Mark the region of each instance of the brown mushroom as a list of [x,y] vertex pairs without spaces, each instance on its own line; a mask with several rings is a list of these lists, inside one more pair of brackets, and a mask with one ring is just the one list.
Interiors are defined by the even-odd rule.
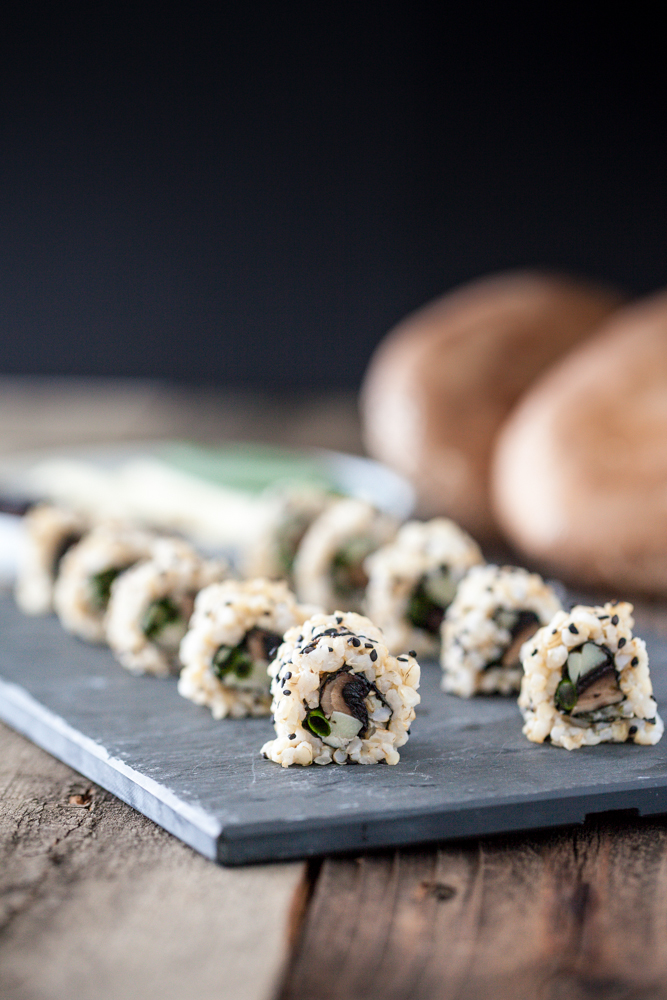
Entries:
[[499,437],[494,460],[494,496],[497,516],[511,541],[532,560],[576,583],[667,595],[667,350],[667,292],[618,311],[589,341],[575,349],[532,387],[507,421]]
[[326,682],[322,689],[320,697],[320,708],[329,719],[334,712],[351,716],[362,723],[362,732],[368,728],[368,712],[364,700],[371,689],[369,682],[361,675],[356,675],[346,671],[342,671]]
[[[593,671],[591,675],[585,675],[577,682],[578,694],[577,703],[570,715],[575,716],[596,711],[604,707],[617,704],[623,700],[625,696],[619,687],[616,674],[612,666],[606,666],[601,672]],[[590,683],[586,684],[587,676],[592,676]]]
[[516,271],[475,281],[434,301],[406,318],[380,343],[370,363],[362,388],[361,405],[365,444],[369,453],[404,474],[415,483],[422,515],[448,514],[478,537],[495,534],[489,499],[489,468],[495,436],[506,416],[535,378],[580,341],[622,303],[619,295],[606,289],[562,276]]
[[353,714],[343,697],[343,689],[354,680],[352,674],[345,672],[341,672],[332,679],[326,682],[322,690],[320,701],[320,706],[325,715],[329,718],[334,711],[349,715]]
[[503,667],[508,668],[514,668],[520,666],[520,652],[523,644],[531,638],[536,633],[540,626],[538,619],[534,616],[535,620],[519,626],[519,630],[513,636],[510,644],[502,655],[501,662]]
[[283,642],[283,637],[276,633],[256,627],[252,629],[246,634],[245,641],[246,648],[253,661],[263,661],[270,663],[273,658],[278,647]]

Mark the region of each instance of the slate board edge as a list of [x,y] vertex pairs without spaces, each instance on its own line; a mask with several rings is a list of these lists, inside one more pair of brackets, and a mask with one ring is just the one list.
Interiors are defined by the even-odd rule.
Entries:
[[217,847],[221,826],[216,818],[202,809],[185,802],[168,789],[109,754],[103,746],[78,731],[58,715],[45,707],[21,686],[0,677],[0,719],[33,742],[83,775],[112,793],[209,859],[217,860]]
[[351,851],[393,847],[583,823],[588,815],[634,809],[641,815],[667,813],[667,788],[663,780],[646,778],[646,783],[620,782],[602,790],[583,786],[554,793],[538,793],[493,801],[468,801],[459,808],[425,810],[382,816],[361,816],[306,826],[300,822],[221,825],[213,815],[180,799],[177,795],[108,753],[103,746],[77,731],[58,715],[47,709],[20,685],[0,679],[0,719],[91,780],[104,787],[206,857],[228,866],[284,860]]
[[585,823],[587,818],[605,814],[634,811],[643,816],[667,813],[667,787],[662,781],[649,779],[641,786],[628,782],[606,787],[604,791],[583,786],[578,788],[493,801],[470,801],[458,808],[423,810],[392,816],[361,816],[315,826],[294,822],[271,826],[268,830],[266,824],[239,824],[222,830],[219,843],[218,862],[228,865],[299,859],[341,853],[405,846],[554,828]]

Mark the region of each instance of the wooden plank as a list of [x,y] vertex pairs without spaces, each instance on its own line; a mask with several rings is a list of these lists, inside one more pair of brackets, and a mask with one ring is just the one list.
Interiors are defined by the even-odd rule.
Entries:
[[107,792],[101,790],[0,724],[0,996],[5,1000],[59,1000],[70,995],[102,1000],[136,996],[146,1000],[220,1000],[270,1000],[285,962],[291,906],[302,884],[305,864],[270,865],[230,870],[213,865]]
[[355,392],[340,390],[276,394],[270,397],[251,391],[179,386],[153,380],[0,375],[0,456],[23,449],[58,447],[68,445],[170,438],[182,438],[215,444],[228,440],[269,442],[297,447],[314,446],[363,453]]
[[279,1000],[465,1000],[591,1000],[654,1000],[667,995],[667,832],[660,821],[606,822],[554,835],[482,842],[445,848],[324,862]]

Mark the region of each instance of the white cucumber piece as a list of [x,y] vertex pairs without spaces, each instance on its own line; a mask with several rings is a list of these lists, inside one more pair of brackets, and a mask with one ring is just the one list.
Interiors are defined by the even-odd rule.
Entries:
[[457,586],[449,573],[437,573],[426,577],[424,584],[424,590],[433,602],[442,607],[447,607],[453,600],[456,594]]
[[154,643],[161,648],[167,650],[178,650],[180,643],[187,631],[187,622],[180,620],[179,621],[170,623],[164,626],[153,639]]
[[581,648],[570,653],[567,662],[569,678],[575,684],[579,678],[600,666],[607,661],[607,653],[593,642],[587,642]]
[[251,673],[246,677],[240,678],[232,671],[227,672],[224,676],[222,683],[231,688],[246,690],[264,690],[268,691],[270,684],[270,679],[266,662],[262,661],[254,661]]
[[331,736],[337,737],[343,739],[351,739],[357,736],[362,727],[362,722],[352,716],[340,712],[334,711],[328,721],[331,728]]
[[518,620],[518,613],[512,610],[501,608],[496,612],[495,619],[497,624],[502,628],[510,632],[511,632]]

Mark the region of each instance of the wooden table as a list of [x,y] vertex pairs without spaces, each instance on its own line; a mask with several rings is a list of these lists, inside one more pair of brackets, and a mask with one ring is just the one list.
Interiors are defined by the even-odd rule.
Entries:
[[[5,1000],[154,998],[164,1000],[442,1000],[446,998],[533,1000],[645,1000],[667,996],[667,826],[660,820],[615,816],[575,829],[304,863],[225,869],[214,866],[118,800],[0,725],[0,996]],[[360,449],[354,400],[339,396],[299,402],[170,389],[150,383],[69,383],[61,381],[0,379],[0,451],[70,442],[186,436],[202,440],[259,439]],[[639,608],[639,621],[663,628],[667,617],[659,606]]]

